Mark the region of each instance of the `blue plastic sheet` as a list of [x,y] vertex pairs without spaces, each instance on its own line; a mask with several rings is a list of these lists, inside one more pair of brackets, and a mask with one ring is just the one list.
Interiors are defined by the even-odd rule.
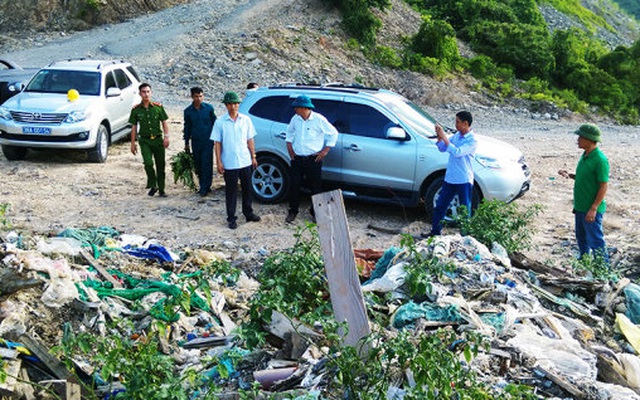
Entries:
[[161,262],[172,262],[173,260],[169,252],[162,246],[154,244],[150,244],[147,248],[133,247],[129,245],[122,248],[124,252],[133,256],[146,259],[153,259],[157,260]]
[[640,324],[640,286],[633,283],[631,283],[624,288],[624,292],[626,299],[626,309],[627,307],[626,315],[629,319],[629,320],[635,324]]
[[385,251],[382,256],[377,262],[373,270],[369,279],[363,284],[365,284],[383,276],[389,267],[392,261],[395,257],[401,250],[400,248],[393,246]]
[[398,329],[406,327],[412,328],[416,320],[423,318],[430,321],[457,322],[463,322],[463,318],[461,316],[457,306],[451,305],[444,307],[432,303],[426,302],[419,304],[413,302],[409,302],[399,307],[395,314],[393,322],[393,326]]

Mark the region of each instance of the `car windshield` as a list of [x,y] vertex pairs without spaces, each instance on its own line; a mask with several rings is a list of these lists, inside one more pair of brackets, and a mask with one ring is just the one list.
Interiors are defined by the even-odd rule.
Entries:
[[435,119],[414,103],[405,98],[396,95],[392,93],[382,93],[378,96],[390,110],[396,114],[401,121],[409,126],[412,131],[423,136],[432,138],[435,137]]
[[74,71],[54,70],[40,70],[29,83],[25,90],[27,92],[62,93],[66,93],[71,89],[75,89],[82,95],[100,95],[100,74],[95,72]]

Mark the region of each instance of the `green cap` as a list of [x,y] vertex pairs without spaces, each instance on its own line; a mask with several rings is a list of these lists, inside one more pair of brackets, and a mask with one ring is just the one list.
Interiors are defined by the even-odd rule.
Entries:
[[226,92],[222,101],[222,102],[226,104],[231,103],[241,103],[241,102],[240,98],[236,92],[228,91],[230,92]]
[[596,125],[592,124],[583,124],[574,133],[582,137],[595,142],[601,142],[601,133],[599,129]]

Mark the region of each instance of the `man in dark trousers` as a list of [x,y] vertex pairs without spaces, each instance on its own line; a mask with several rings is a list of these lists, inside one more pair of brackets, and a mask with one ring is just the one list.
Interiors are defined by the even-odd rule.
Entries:
[[194,87],[190,89],[192,102],[184,111],[184,133],[183,138],[185,142],[185,152],[192,152],[194,159],[195,168],[199,183],[199,195],[203,197],[210,193],[211,189],[213,173],[213,142],[210,138],[211,133],[216,117],[213,106],[211,104],[204,102],[204,91],[199,87]]
[[[321,192],[321,171],[324,159],[332,147],[337,143],[338,131],[324,116],[313,111],[314,106],[310,98],[305,95],[299,95],[292,104],[295,113],[288,126],[286,134],[286,143],[288,152],[291,159],[291,184],[289,202],[289,210],[285,222],[292,223],[298,215],[300,199],[300,190],[303,177],[306,176],[312,195]],[[315,214],[312,206],[310,210],[311,216],[315,222]]]
[[237,226],[236,208],[238,179],[240,181],[242,193],[242,212],[248,222],[258,222],[261,218],[253,212],[252,204],[251,177],[253,169],[257,167],[254,140],[256,132],[250,117],[238,112],[240,99],[236,92],[226,92],[223,99],[227,112],[215,122],[211,135],[214,145],[217,162],[217,172],[223,176],[225,181],[225,195],[228,227],[235,230]]

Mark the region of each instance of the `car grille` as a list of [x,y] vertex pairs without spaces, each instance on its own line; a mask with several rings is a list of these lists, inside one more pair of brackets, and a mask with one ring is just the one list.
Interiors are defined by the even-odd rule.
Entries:
[[66,136],[35,135],[11,134],[1,131],[0,132],[0,139],[6,139],[16,141],[29,141],[51,143],[79,142],[86,141],[88,137],[85,134],[82,138],[80,133],[78,133]]
[[59,124],[67,117],[67,113],[49,113],[27,112],[23,112],[11,111],[11,115],[14,121],[26,123],[54,123]]

